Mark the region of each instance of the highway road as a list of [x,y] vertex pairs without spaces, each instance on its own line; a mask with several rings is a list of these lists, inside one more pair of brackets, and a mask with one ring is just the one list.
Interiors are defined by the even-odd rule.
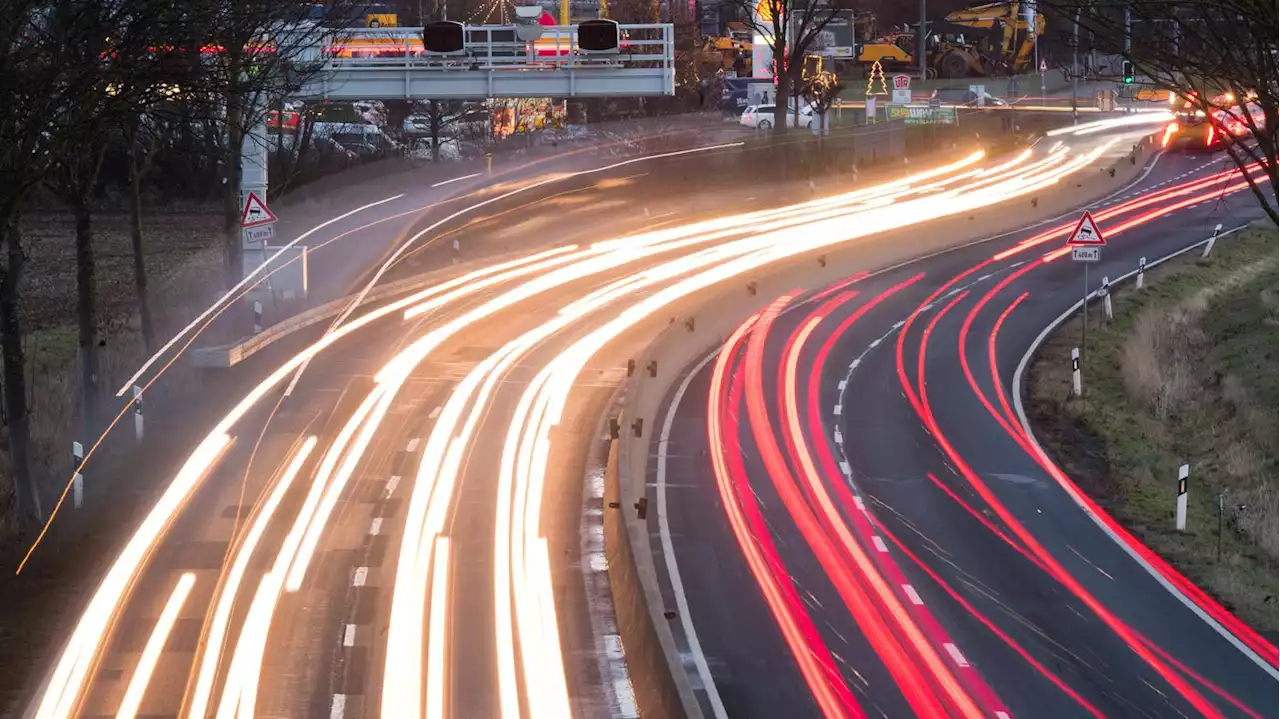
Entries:
[[[1243,627],[1205,596],[1193,601],[1165,588],[1137,542],[1128,550],[1076,504],[1072,480],[1036,455],[1010,398],[1014,370],[1042,330],[1083,296],[1082,268],[1059,249],[1075,223],[1072,217],[880,272],[878,267],[848,267],[850,279],[816,293],[802,286],[751,317],[721,349],[684,374],[660,415],[669,425],[651,441],[659,469],[651,500],[668,505],[668,517],[650,521],[656,537],[666,532],[675,551],[659,560],[667,597],[682,586],[692,633],[680,633],[681,648],[701,655],[690,670],[708,716],[1265,717],[1278,713],[1275,647]],[[1219,222],[1229,229],[1262,216],[1240,178],[1206,156],[1162,155],[1140,183],[1091,209],[1109,240],[1091,274],[1093,285],[1207,237]]]
[[[899,182],[759,211],[726,210],[737,188],[693,190],[677,163],[708,160],[688,154],[617,167],[578,186],[555,186],[485,207],[469,228],[424,232],[430,242],[453,230],[469,244],[496,244],[494,256],[460,264],[448,278],[409,296],[361,308],[333,327],[309,329],[254,359],[211,397],[198,436],[177,442],[171,466],[138,468],[170,477],[141,505],[136,529],[84,598],[84,608],[52,653],[46,679],[33,695],[31,716],[154,716],[503,717],[628,716],[636,711],[616,634],[609,632],[609,604],[591,591],[603,570],[602,557],[583,551],[582,531],[598,488],[587,476],[587,457],[603,408],[641,346],[670,320],[667,311],[730,279],[807,252],[1034,193],[1080,171],[1118,146],[1107,136],[1070,143],[1044,143],[1015,156],[988,160],[976,152]],[[771,200],[781,204],[789,188],[774,187]]]

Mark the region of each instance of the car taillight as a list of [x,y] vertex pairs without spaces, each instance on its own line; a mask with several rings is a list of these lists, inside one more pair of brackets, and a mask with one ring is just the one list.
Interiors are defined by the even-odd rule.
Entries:
[[1172,135],[1178,131],[1179,127],[1176,122],[1171,122],[1167,127],[1161,142],[1162,148],[1167,147]]
[[1205,141],[1207,147],[1212,145],[1214,137],[1214,130],[1213,125],[1209,124],[1206,129],[1206,137]]

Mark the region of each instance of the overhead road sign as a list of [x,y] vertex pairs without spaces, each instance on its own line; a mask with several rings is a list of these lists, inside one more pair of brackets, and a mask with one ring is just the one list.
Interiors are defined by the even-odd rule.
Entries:
[[247,197],[242,214],[242,228],[246,229],[270,224],[276,222],[277,218],[268,208],[265,203],[255,193],[250,192]]
[[1107,243],[1103,235],[1089,212],[1084,212],[1068,240],[1066,245],[1074,247],[1103,246]]
[[[521,97],[601,97],[674,95],[676,74],[673,25],[667,24],[618,24],[594,22],[580,25],[544,25],[460,26],[438,24],[425,28],[352,29],[332,38],[315,36],[314,56],[299,58],[317,64],[295,96],[301,99],[340,101],[371,100],[474,99]],[[532,29],[539,34],[533,53],[519,34]]]

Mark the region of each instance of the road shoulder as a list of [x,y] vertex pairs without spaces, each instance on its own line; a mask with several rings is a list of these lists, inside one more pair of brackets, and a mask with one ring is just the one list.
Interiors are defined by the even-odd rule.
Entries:
[[[1115,321],[1100,324],[1101,303],[1095,303],[1083,367],[1084,399],[1071,398],[1070,366],[1058,360],[1079,344],[1079,318],[1068,320],[1040,347],[1031,366],[1027,388],[1032,425],[1049,455],[1129,531],[1271,641],[1276,638],[1276,407],[1270,399],[1276,395],[1276,250],[1274,226],[1240,233],[1219,243],[1206,261],[1198,249],[1147,272],[1141,292],[1128,283],[1111,294]],[[1189,464],[1187,532],[1177,533],[1174,522],[1178,467]],[[1223,494],[1222,530],[1219,534],[1219,494]]]

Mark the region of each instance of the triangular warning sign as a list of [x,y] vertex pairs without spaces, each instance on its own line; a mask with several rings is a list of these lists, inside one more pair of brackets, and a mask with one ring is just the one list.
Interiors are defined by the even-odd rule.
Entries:
[[1067,246],[1104,246],[1107,242],[1089,212],[1085,212],[1067,241]]
[[264,202],[254,193],[249,192],[242,215],[242,228],[249,228],[277,222],[276,216],[269,210]]

